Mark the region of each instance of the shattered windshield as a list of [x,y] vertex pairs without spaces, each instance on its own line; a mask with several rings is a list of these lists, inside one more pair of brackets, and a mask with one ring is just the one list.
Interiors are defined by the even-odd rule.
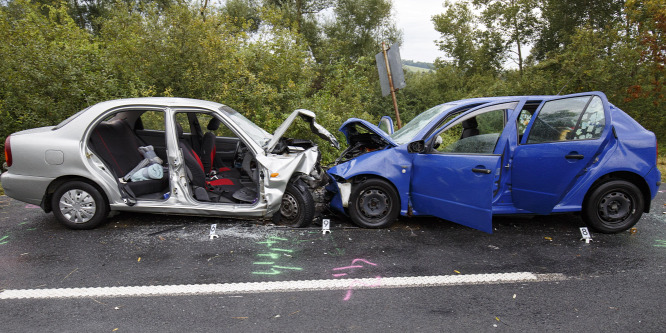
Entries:
[[242,115],[233,109],[227,106],[222,106],[219,110],[226,112],[230,119],[247,133],[252,139],[254,141],[261,146],[264,146],[270,139],[273,136],[267,132]]
[[454,103],[446,103],[434,107],[421,113],[400,129],[393,133],[391,137],[398,146],[412,141],[415,135],[441,113],[458,105]]

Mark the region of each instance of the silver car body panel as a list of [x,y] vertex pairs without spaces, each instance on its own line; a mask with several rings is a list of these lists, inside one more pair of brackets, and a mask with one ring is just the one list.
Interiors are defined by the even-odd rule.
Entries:
[[[192,215],[230,216],[239,218],[248,217],[269,217],[278,212],[285,189],[291,179],[297,174],[303,177],[319,176],[316,169],[319,153],[316,146],[309,149],[290,147],[288,152],[283,154],[268,154],[221,109],[222,104],[200,100],[176,98],[135,98],[103,102],[92,106],[60,127],[44,127],[13,133],[11,137],[13,164],[0,176],[6,195],[21,201],[39,205],[45,197],[49,184],[61,177],[79,177],[87,179],[98,185],[106,195],[111,210]],[[178,141],[174,118],[175,113],[189,111],[205,112],[216,116],[232,129],[254,155],[260,169],[261,178],[256,180],[259,186],[259,199],[253,204],[203,202],[195,200],[190,190],[182,153],[178,147]],[[165,130],[168,160],[170,183],[170,196],[167,200],[139,199],[134,206],[126,205],[120,195],[115,178],[102,161],[87,145],[92,129],[100,122],[112,114],[133,109],[151,109],[164,111],[167,120]],[[314,121],[314,113],[308,110],[308,114]]]
[[275,148],[280,139],[298,116],[300,116],[310,124],[311,131],[319,136],[323,139],[329,141],[334,148],[339,148],[339,144],[336,138],[329,132],[315,121],[316,116],[314,112],[304,109],[297,109],[291,113],[289,117],[277,128],[269,142],[266,144],[265,151],[270,152]]

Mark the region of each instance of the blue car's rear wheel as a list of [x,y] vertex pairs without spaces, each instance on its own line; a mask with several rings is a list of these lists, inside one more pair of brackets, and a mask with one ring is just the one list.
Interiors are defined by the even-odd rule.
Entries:
[[73,229],[92,229],[104,222],[108,213],[108,206],[104,197],[95,187],[85,182],[79,181],[70,181],[57,188],[52,197],[52,207],[54,215],[58,221],[67,227]]
[[593,190],[585,203],[583,210],[583,219],[590,228],[603,233],[616,233],[624,231],[630,228],[636,224],[640,218],[644,210],[644,203],[642,194],[639,188],[633,184],[629,182],[621,180],[610,180],[600,185]]
[[399,213],[400,206],[398,196],[392,185],[381,179],[367,179],[354,185],[350,198],[349,211],[350,216],[353,222],[360,226],[370,228],[383,228],[388,226],[395,221]]

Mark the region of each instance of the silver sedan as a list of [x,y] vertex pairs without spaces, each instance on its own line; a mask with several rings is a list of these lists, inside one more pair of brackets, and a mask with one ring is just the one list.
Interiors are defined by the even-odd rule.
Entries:
[[127,211],[157,213],[203,215],[243,218],[272,218],[297,227],[308,225],[325,204],[323,194],[328,180],[319,163],[320,153],[317,145],[309,140],[293,139],[282,137],[296,117],[308,122],[313,132],[338,148],[338,143],[332,135],[317,123],[313,112],[301,109],[293,112],[274,134],[270,134],[228,106],[208,101],[176,98],[137,98],[102,102],[77,113],[56,126],[37,128],[11,134],[5,141],[6,170],[0,177],[6,195],[21,201],[41,206],[45,212],[53,212],[58,221],[72,229],[88,229],[101,225],[111,211]]

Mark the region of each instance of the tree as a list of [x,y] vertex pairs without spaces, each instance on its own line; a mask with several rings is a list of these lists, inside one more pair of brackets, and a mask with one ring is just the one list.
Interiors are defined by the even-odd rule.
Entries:
[[436,29],[441,35],[441,40],[436,42],[440,49],[451,59],[451,63],[465,72],[471,75],[479,73],[490,73],[494,75],[502,69],[502,64],[506,56],[505,54],[506,46],[501,36],[497,31],[480,29],[478,26],[480,22],[478,17],[473,12],[468,1],[464,1],[453,3],[446,1],[444,5],[446,13],[434,15],[432,19]]
[[582,27],[587,26],[593,29],[603,29],[616,23],[621,22],[624,0],[540,0],[541,18],[541,23],[538,27],[537,38],[534,46],[532,52],[536,61],[540,61],[547,58],[548,53],[555,53],[559,52],[571,42],[571,38],[575,33],[577,29]]
[[473,3],[477,9],[481,9],[481,21],[485,24],[485,28],[502,36],[505,44],[510,52],[515,53],[520,75],[523,71],[523,61],[525,57],[523,53],[523,48],[528,44],[532,43],[536,32],[536,28],[538,20],[538,15],[536,11],[537,0],[474,0]]

